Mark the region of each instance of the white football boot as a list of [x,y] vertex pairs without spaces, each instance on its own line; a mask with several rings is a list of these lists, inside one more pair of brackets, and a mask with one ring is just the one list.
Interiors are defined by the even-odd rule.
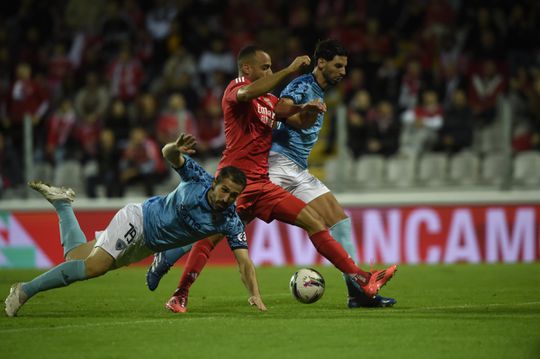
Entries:
[[28,299],[27,295],[26,295],[22,289],[22,283],[17,283],[12,285],[10,289],[10,293],[9,294],[5,301],[5,313],[10,317],[14,317],[22,306]]
[[38,180],[28,182],[29,187],[35,190],[43,195],[48,201],[52,203],[53,201],[62,200],[66,200],[70,202],[73,202],[75,198],[75,192],[70,188],[60,187],[56,187],[46,184]]

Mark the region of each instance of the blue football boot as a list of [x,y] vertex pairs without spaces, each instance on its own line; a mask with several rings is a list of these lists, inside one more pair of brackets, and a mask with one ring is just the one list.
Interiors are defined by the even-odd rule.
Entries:
[[367,307],[371,308],[378,307],[391,307],[398,302],[393,298],[389,298],[377,295],[373,298],[369,298],[366,294],[357,287],[348,276],[344,276],[345,278],[349,296],[348,297],[348,304],[347,302],[349,308],[356,308]]
[[378,307],[391,307],[398,302],[393,298],[383,297],[377,294],[375,298],[367,298],[366,296],[360,297],[348,297],[348,307],[350,308],[371,307],[369,308]]
[[162,277],[169,271],[172,266],[166,259],[164,252],[154,253],[154,258],[152,264],[148,269],[146,275],[146,283],[149,290],[153,291],[157,288]]

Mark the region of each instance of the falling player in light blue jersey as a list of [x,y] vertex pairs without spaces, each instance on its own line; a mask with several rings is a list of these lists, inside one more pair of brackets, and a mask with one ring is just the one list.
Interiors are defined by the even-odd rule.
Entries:
[[71,206],[75,193],[70,189],[49,186],[39,181],[30,181],[29,186],[43,195],[55,208],[60,220],[60,238],[66,261],[28,282],[14,284],[5,302],[5,311],[8,316],[15,316],[22,305],[37,293],[55,288],[64,287],[76,282],[100,276],[109,271],[140,260],[154,253],[177,247],[189,246],[196,241],[213,236],[226,237],[238,263],[242,280],[249,292],[249,303],[261,310],[267,310],[260,295],[254,266],[248,255],[246,237],[243,224],[236,212],[234,202],[246,186],[246,178],[243,172],[237,168],[231,166],[223,168],[216,180],[187,155],[194,153],[195,140],[192,136],[181,134],[177,141],[164,145],[162,153],[182,179],[178,187],[166,196],[157,196],[150,198],[141,204],[129,204],[118,211],[104,231],[96,232],[96,239],[88,242],[78,223]]
[[[325,185],[308,171],[308,157],[314,145],[317,141],[323,123],[324,113],[313,113],[308,121],[298,118],[296,122],[292,117],[286,122],[279,123],[279,127],[273,131],[273,142],[269,157],[269,173],[271,181],[287,190],[313,208],[324,220],[332,235],[344,248],[353,259],[358,262],[358,258],[351,237],[351,222],[338,202],[335,197]],[[325,40],[318,43],[314,55],[315,67],[312,73],[300,76],[290,82],[280,94],[280,102],[299,105],[316,100],[324,101],[325,92],[331,87],[340,82],[346,74],[347,59],[347,52],[339,42],[332,40]],[[348,277],[344,276],[348,291],[348,304],[349,308],[366,307],[387,307],[396,304],[395,299],[378,296],[374,298],[369,298],[350,281]]]

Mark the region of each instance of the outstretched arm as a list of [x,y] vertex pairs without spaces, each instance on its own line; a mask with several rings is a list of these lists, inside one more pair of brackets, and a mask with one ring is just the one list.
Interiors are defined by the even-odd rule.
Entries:
[[185,160],[182,154],[188,154],[190,155],[195,153],[195,150],[193,148],[197,143],[192,135],[188,134],[181,133],[177,140],[173,142],[167,144],[162,148],[162,152],[163,156],[173,167],[178,168],[183,167]]
[[262,300],[259,290],[256,274],[255,268],[253,263],[249,257],[247,249],[243,248],[240,249],[232,250],[238,263],[241,278],[248,291],[250,295],[248,301],[250,305],[255,306],[261,311],[266,311],[267,309]]
[[247,85],[240,88],[237,93],[237,100],[239,101],[246,102],[258,97],[271,91],[289,75],[299,70],[302,66],[306,66],[310,64],[311,60],[308,56],[305,55],[294,58],[296,59],[287,67],[277,72],[261,78]]

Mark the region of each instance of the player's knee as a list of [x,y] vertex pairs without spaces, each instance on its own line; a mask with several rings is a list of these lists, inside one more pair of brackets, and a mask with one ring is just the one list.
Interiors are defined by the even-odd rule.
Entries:
[[207,238],[199,241],[195,243],[191,251],[196,251],[202,254],[207,257],[209,257],[211,252],[215,246],[224,237],[220,236],[219,237],[215,236],[216,237]]
[[90,257],[85,260],[85,267],[86,277],[88,278],[92,278],[100,276],[104,274],[110,269],[110,265],[104,261],[97,260],[94,258]]
[[297,218],[297,224],[306,230],[310,235],[326,228],[324,221],[320,215],[314,210],[307,205],[299,214]]

